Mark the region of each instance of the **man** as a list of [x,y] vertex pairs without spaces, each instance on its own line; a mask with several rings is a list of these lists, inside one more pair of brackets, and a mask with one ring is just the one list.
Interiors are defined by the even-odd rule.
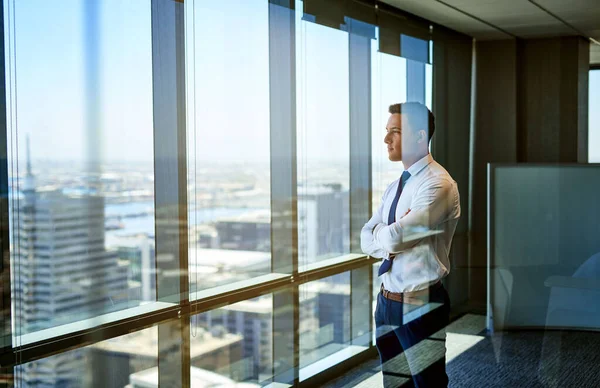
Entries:
[[[445,327],[448,323],[450,306],[448,295],[440,280],[450,272],[449,253],[452,240],[460,214],[459,193],[456,183],[445,169],[433,159],[429,152],[429,143],[435,131],[434,115],[423,105],[415,101],[389,106],[390,116],[386,127],[387,133],[384,140],[388,147],[388,157],[393,162],[402,162],[405,170],[400,178],[391,183],[384,193],[381,206],[361,230],[361,244],[363,252],[373,257],[383,259],[379,272],[382,282],[375,313],[377,336],[376,343],[380,356],[385,387],[398,387],[411,378],[416,387],[447,387],[448,379],[445,369]],[[401,367],[405,357],[409,368]]]

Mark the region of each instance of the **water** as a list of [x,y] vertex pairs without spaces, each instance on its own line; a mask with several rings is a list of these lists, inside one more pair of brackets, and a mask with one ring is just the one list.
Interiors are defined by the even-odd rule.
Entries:
[[[145,233],[143,234],[154,235],[155,231],[154,202],[150,201],[144,201],[142,202],[136,202],[120,204],[110,204],[105,206],[105,214],[107,219],[114,219],[121,216],[120,222],[124,225],[123,229],[107,231],[105,234],[119,236]],[[199,224],[197,225],[213,222],[223,218],[234,217],[258,210],[253,208],[210,208],[208,209],[199,209],[195,211],[191,210],[188,214],[188,221],[190,225]],[[135,216],[143,213],[148,214],[141,216]]]

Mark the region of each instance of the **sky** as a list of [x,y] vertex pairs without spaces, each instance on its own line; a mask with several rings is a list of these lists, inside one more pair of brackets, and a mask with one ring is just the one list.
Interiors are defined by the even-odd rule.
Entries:
[[[227,160],[268,161],[269,143],[269,71],[268,2],[264,0],[198,0],[186,3],[188,37],[187,41],[188,127],[189,142],[196,144],[195,154],[199,160]],[[32,158],[51,160],[84,160],[86,151],[85,80],[87,70],[84,57],[85,37],[83,28],[84,13],[81,0],[21,0],[6,4],[7,41],[9,119],[17,136],[11,138],[15,145],[18,137],[21,164],[25,155],[25,135],[30,134]],[[102,0],[99,7],[100,39],[99,59],[100,133],[100,148],[105,160],[151,161],[153,154],[152,123],[152,65],[150,0]],[[348,73],[348,40],[345,32],[301,20],[301,13],[297,12],[297,120],[299,153],[307,160],[328,159],[345,161],[349,158],[348,111],[349,88]],[[381,71],[374,70],[373,88],[384,113],[390,103],[405,99],[405,60],[378,53],[375,39],[373,61]],[[374,124],[385,127],[374,114]]]
[[[268,4],[267,0],[197,0],[186,2],[187,22],[188,138],[198,160],[215,161],[223,160],[267,162],[269,153],[269,71]],[[20,0],[5,2],[5,24],[7,28],[7,89],[12,136],[11,143],[19,142],[20,163],[24,163],[26,133],[31,136],[31,151],[34,159],[57,160],[84,160],[86,151],[85,90],[86,65],[84,61],[83,0]],[[100,36],[99,69],[100,120],[97,124],[102,135],[99,146],[105,161],[151,161],[153,156],[152,71],[150,0],[102,0],[99,9]],[[296,12],[297,32],[297,125],[299,157],[306,161],[329,160],[347,161],[349,144],[348,125],[348,33],[301,20],[301,12]],[[375,166],[386,162],[383,138],[388,105],[406,100],[406,60],[377,52],[377,41],[372,40],[373,149]],[[592,108],[600,106],[600,73],[592,71],[590,78],[590,161],[600,161],[600,112]],[[431,99],[431,66],[427,65],[427,88],[429,106]]]

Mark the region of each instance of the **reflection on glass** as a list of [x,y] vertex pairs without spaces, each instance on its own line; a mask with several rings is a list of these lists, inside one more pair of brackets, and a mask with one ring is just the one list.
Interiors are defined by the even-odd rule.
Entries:
[[[190,349],[192,369],[197,368],[204,370],[204,374],[223,386],[238,386],[251,387],[265,385],[271,379],[273,366],[272,351],[273,327],[273,298],[271,294],[259,297],[193,316],[191,322],[191,345]],[[209,382],[199,375],[196,378],[192,372],[192,387],[195,378],[205,386]]]
[[[116,2],[50,2],[38,0],[10,3],[9,23],[16,27],[9,37],[19,43],[7,50],[9,88],[7,96],[11,137],[9,161],[12,291],[14,318],[13,334],[19,335],[155,301],[154,197],[150,6],[146,1]],[[39,58],[44,58],[44,66],[39,66]]]
[[407,97],[407,59],[383,53],[378,50],[378,43],[375,39],[372,43],[371,57],[372,69],[372,169],[372,184],[373,192],[372,211],[376,211],[387,185],[397,179],[402,173],[402,164],[395,165],[389,161],[388,156],[387,146],[384,142],[384,137],[386,133],[386,127],[389,116],[388,107],[393,104],[405,102]]
[[296,12],[297,129],[298,203],[298,258],[300,266],[349,253],[349,179],[349,82],[348,33],[302,20],[302,12]]
[[196,291],[271,273],[269,133],[269,67],[268,2],[261,0],[237,1],[202,1],[186,3],[187,21],[187,107],[189,243],[190,292]]
[[34,387],[54,387],[127,388],[156,387],[159,385],[148,385],[148,378],[142,380],[141,376],[146,376],[153,371],[157,371],[158,359],[158,328],[154,327],[123,336],[115,338],[82,348],[62,353],[15,367],[14,373],[16,386],[25,388]]

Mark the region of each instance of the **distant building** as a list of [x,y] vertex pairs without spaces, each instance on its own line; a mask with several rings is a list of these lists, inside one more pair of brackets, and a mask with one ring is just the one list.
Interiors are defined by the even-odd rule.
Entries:
[[242,338],[242,362],[240,366],[243,380],[255,380],[260,381],[262,375],[270,375],[272,368],[272,300],[269,296],[245,301],[198,315],[199,324],[208,329],[221,326],[229,333],[239,334]]
[[[330,355],[344,348],[349,342],[351,337],[350,328],[350,316],[351,312],[350,301],[350,283],[338,284],[334,278],[325,281],[321,280],[308,283],[301,286],[300,293],[301,318],[300,322],[301,332],[300,350],[301,354],[301,367],[305,367]],[[305,309],[309,315],[302,316]],[[311,316],[315,321],[311,323]],[[303,324],[308,326],[303,328]]]
[[[223,326],[229,333],[239,333],[243,338],[243,368],[245,380],[250,379],[259,381],[264,381],[270,377],[272,373],[273,357],[273,298],[268,295],[257,298],[240,302],[215,310],[203,313],[198,316],[200,325],[207,328]],[[316,332],[318,328],[317,307],[316,293],[303,297],[300,306],[300,323],[301,349],[308,351],[314,350],[317,345],[310,341],[309,335]]]
[[156,300],[156,273],[155,244],[154,239],[144,235],[136,235],[138,236],[120,237],[117,246],[117,254],[120,260],[125,261],[128,269],[129,299],[132,302],[140,301],[145,302]]
[[[131,379],[131,375],[141,376],[137,373],[153,368],[157,364],[158,348],[158,341],[169,341],[169,338],[158,338],[158,327],[155,326],[141,331],[98,343],[86,348],[88,365],[87,369],[93,372],[92,380],[95,386],[109,388],[125,387],[128,383],[137,381],[137,385],[129,385],[133,387],[143,387],[147,385],[141,385],[144,380]],[[199,326],[190,337],[190,358],[192,367],[205,369],[208,375],[212,375],[216,378],[220,377],[227,380],[238,377],[233,367],[238,364],[242,357],[242,337],[236,334],[224,333],[214,330],[214,334]]]
[[[16,207],[19,222],[14,225],[14,263],[12,267],[14,319],[18,322],[20,333],[25,334],[122,309],[128,306],[127,267],[119,262],[116,252],[106,250],[104,238],[104,199],[91,191],[79,190],[68,195],[59,190],[37,192],[28,154],[27,173]],[[73,372],[82,361],[81,355],[76,352],[70,352],[17,367],[26,373],[17,374],[19,386],[75,386]]]
[[[261,387],[261,385],[252,383],[242,382],[241,383],[213,372],[195,367],[191,367],[190,373],[191,383],[190,385],[195,388],[256,388]],[[158,388],[159,384],[158,377],[158,366],[132,374],[130,377],[130,384],[124,387],[127,388]]]
[[350,232],[349,223],[349,197],[347,191],[341,191],[341,186],[337,184],[332,184],[315,187],[298,188],[298,246],[299,264],[309,264],[326,258],[339,256],[349,253]]
[[190,292],[224,285],[258,276],[267,274],[271,272],[271,252],[265,252],[217,249],[191,248],[188,254],[190,285]]
[[270,252],[271,248],[270,211],[257,211],[246,213],[238,217],[226,218],[220,219],[215,225],[219,238],[220,248],[224,249],[256,251]]
[[[347,191],[343,191],[340,184],[328,184],[319,186],[311,186],[298,189],[298,226],[299,264],[309,264],[327,257],[334,257],[349,253],[350,230],[349,225],[349,197]],[[219,247],[223,249],[271,252],[270,211],[257,211],[247,213],[234,218],[226,218],[218,220],[215,225],[219,238]]]

